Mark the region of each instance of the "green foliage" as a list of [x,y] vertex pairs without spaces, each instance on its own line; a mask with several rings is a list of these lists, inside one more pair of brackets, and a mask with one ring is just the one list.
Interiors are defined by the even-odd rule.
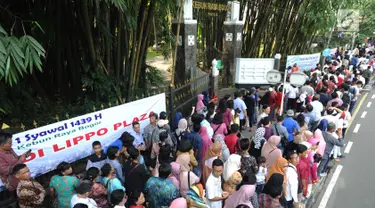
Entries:
[[146,73],[146,77],[148,84],[154,87],[158,87],[163,85],[164,77],[162,71],[158,70],[156,67],[148,66]]
[[33,37],[26,35],[22,36],[20,39],[15,36],[9,36],[2,26],[0,24],[0,80],[3,79],[11,86],[17,83],[22,76],[29,73],[32,74],[35,66],[39,71],[42,71],[42,64],[41,57],[45,57],[45,51],[43,47]]

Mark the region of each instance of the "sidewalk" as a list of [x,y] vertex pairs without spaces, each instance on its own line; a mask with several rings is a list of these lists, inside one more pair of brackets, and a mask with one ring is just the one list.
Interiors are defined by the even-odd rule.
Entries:
[[164,79],[164,83],[168,83],[166,85],[168,86],[171,80],[171,74],[169,70],[172,65],[172,59],[165,60],[163,56],[156,56],[146,60],[146,62],[147,64],[156,68],[162,72],[163,74]]

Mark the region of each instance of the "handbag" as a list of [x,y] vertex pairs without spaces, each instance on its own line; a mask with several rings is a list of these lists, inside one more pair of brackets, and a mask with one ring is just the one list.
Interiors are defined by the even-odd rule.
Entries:
[[275,130],[276,130],[276,134],[281,137],[281,141],[280,139],[281,142],[280,142],[283,148],[284,147],[285,148],[288,144],[288,138],[285,138],[283,135],[282,137],[278,131],[276,124],[274,124]]

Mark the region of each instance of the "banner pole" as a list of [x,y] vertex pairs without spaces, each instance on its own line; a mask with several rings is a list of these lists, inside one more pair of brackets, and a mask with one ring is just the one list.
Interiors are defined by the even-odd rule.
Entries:
[[287,72],[288,74],[287,69],[285,69],[284,76],[283,86],[282,95],[281,103],[280,108],[280,114],[278,115],[282,116],[284,111],[284,103],[285,89],[287,74]]

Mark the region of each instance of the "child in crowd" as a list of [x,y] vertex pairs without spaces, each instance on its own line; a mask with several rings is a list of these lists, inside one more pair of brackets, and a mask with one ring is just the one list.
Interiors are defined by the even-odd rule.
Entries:
[[258,158],[258,173],[256,175],[257,181],[256,192],[258,195],[262,193],[264,186],[266,182],[267,173],[266,162],[266,158],[262,156]]
[[133,191],[130,195],[130,196],[128,201],[130,208],[144,208],[146,207],[142,205],[145,203],[145,199],[144,194],[140,191]]
[[118,159],[116,158],[118,158],[120,154],[119,149],[117,146],[110,146],[107,151],[108,161],[108,162],[115,170],[115,177],[117,177],[121,182],[123,185],[125,182],[125,180],[123,175],[122,166]]
[[76,188],[77,194],[73,195],[72,199],[71,200],[71,207],[73,207],[77,204],[80,203],[84,204],[88,206],[88,208],[97,208],[97,203],[92,199],[88,197],[91,190],[91,184],[89,183],[83,182]]
[[238,125],[241,126],[240,123],[240,119],[239,118],[241,111],[238,107],[236,110],[235,108],[235,113],[233,117],[233,123]]

